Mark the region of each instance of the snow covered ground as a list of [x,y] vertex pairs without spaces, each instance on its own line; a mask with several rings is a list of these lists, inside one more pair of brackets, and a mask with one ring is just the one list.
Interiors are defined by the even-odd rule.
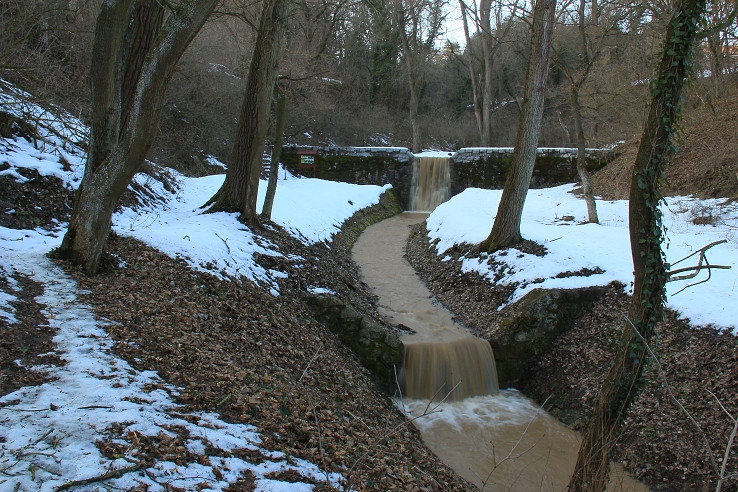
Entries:
[[[259,428],[225,423],[214,414],[182,415],[172,398],[179,391],[150,371],[139,372],[111,352],[112,341],[105,333],[105,321],[98,320],[80,298],[76,283],[44,255],[60,244],[65,225],[61,224],[54,230],[16,230],[0,227],[0,273],[10,287],[0,291],[0,315],[12,327],[17,322],[12,302],[18,289],[14,274],[28,276],[45,287],[39,299],[49,324],[56,332],[54,354],[67,361],[65,366],[32,368],[49,374],[51,381],[40,386],[23,388],[0,398],[0,490],[53,490],[66,483],[111,474],[108,485],[127,490],[145,484],[152,490],[164,490],[167,485],[190,489],[200,486],[218,491],[236,480],[239,473],[248,469],[256,476],[257,491],[311,490],[313,485],[282,482],[265,477],[274,470],[292,470],[308,478],[340,484],[338,475],[325,476],[315,464],[285,457],[279,452],[261,450],[270,459],[257,465],[227,455],[235,448],[260,449]],[[580,225],[586,213],[585,204],[570,193],[572,185],[530,192],[523,216],[523,235],[546,246],[548,253],[544,258],[512,253],[504,257],[510,268],[502,281],[521,283],[510,303],[534,287],[574,287],[620,281],[629,284],[632,275],[625,202],[598,202],[602,225]],[[281,255],[281,251],[240,224],[233,213],[202,214],[201,206],[218,188],[224,176],[187,178],[173,174],[179,186],[173,194],[147,176],[136,176],[139,183],[159,192],[164,199],[137,210],[124,209],[113,218],[116,233],[135,237],[172,256],[183,258],[193,267],[227,277],[246,277],[279,296],[275,279],[286,274],[261,268],[254,260],[254,253]],[[731,270],[716,270],[709,282],[676,294],[683,285],[670,285],[669,305],[697,324],[713,324],[731,329],[737,336],[738,253],[738,206],[680,196],[669,200],[665,223],[669,228],[668,259],[678,259],[715,240],[728,239],[708,252],[710,263],[733,266]],[[375,203],[386,187],[363,186],[312,179],[299,179],[281,174],[272,218],[295,236],[311,242],[329,240],[345,219],[361,208]],[[181,465],[163,462],[142,471],[124,457],[111,460],[102,455],[95,445],[106,427],[115,424],[126,426],[126,431],[150,435],[167,434],[167,426],[184,426],[193,438],[186,445],[195,454],[205,454],[206,446],[215,450],[208,467],[196,462]],[[439,253],[456,243],[482,241],[490,231],[500,191],[469,189],[437,208],[427,221],[431,237],[439,239]],[[57,131],[34,145],[21,138],[0,140],[0,161],[9,164],[0,174],[23,180],[18,168],[36,168],[41,174],[58,176],[71,188],[78,186],[85,156]],[[486,257],[465,259],[464,268],[490,274]],[[602,269],[602,274],[561,278],[560,273],[585,269]],[[712,225],[694,225],[691,219],[711,213],[717,218]],[[74,490],[98,490],[95,483]],[[61,161],[69,162],[71,170],[64,170]]]
[[[0,398],[0,490],[25,491],[50,491],[73,482],[79,484],[74,490],[100,491],[100,479],[85,485],[84,481],[109,477],[104,483],[112,489],[130,490],[145,486],[150,490],[169,490],[169,486],[189,490],[222,490],[248,470],[255,477],[256,491],[305,491],[314,489],[310,483],[285,482],[267,477],[276,472],[292,471],[313,481],[325,481],[340,487],[341,476],[325,473],[315,464],[260,447],[261,439],[255,426],[228,424],[212,413],[186,414],[172,401],[179,391],[151,371],[138,371],[112,353],[113,342],[104,331],[108,322],[95,318],[90,307],[77,297],[81,292],[72,279],[46,257],[46,253],[60,245],[65,228],[61,225],[53,230],[17,230],[0,227],[0,276],[8,283],[7,291],[0,288],[0,316],[12,327],[18,323],[12,303],[19,288],[15,275],[27,276],[44,286],[44,293],[37,298],[50,327],[56,332],[54,354],[66,362],[63,366],[33,367],[48,375],[49,383],[22,388]],[[253,261],[254,253],[279,254],[276,248],[244,228],[231,213],[202,215],[200,207],[218,187],[224,176],[210,177],[192,181],[179,175],[177,193],[166,192],[160,182],[139,174],[137,182],[161,193],[164,200],[135,212],[126,208],[114,218],[116,232],[136,237],[173,256],[183,257],[195,268],[205,269],[222,276],[243,276],[277,293],[271,280],[281,272],[267,272]],[[328,239],[354,211],[376,202],[383,188],[291,179],[281,181],[273,216],[289,230],[308,241]],[[68,187],[76,188],[82,176],[84,158],[79,149],[48,133],[45,140],[32,143],[21,138],[0,140],[0,161],[9,164],[0,174],[22,181],[27,179],[17,169],[28,168],[61,178]],[[118,424],[125,435],[172,436],[171,428],[184,428],[191,436],[186,445],[191,454],[205,458],[182,464],[161,462],[147,468],[124,457],[107,459],[95,445],[108,427]],[[255,451],[266,460],[252,463],[229,453],[237,448]],[[72,167],[64,171],[62,160]]]
[[[548,252],[544,257],[517,252],[497,252],[490,256],[508,264],[500,284],[519,283],[509,302],[515,301],[534,288],[572,288],[605,284],[617,280],[629,286],[633,281],[633,269],[627,225],[627,201],[597,201],[600,224],[584,224],[587,217],[586,204],[571,193],[576,185],[565,185],[553,188],[530,190],[524,206],[521,229],[522,236],[545,246]],[[694,256],[681,263],[675,263],[714,241],[728,240],[706,251],[709,264],[731,266],[729,270],[714,270],[708,282],[682,290],[686,286],[706,278],[708,274],[703,271],[696,278],[667,283],[667,305],[697,325],[710,325],[730,329],[737,336],[738,305],[738,203],[718,199],[700,200],[690,197],[670,197],[664,210],[664,223],[668,230],[665,248],[667,259],[676,269],[696,264],[698,257]],[[437,248],[439,255],[455,244],[465,243],[476,244],[484,240],[490,232],[501,195],[501,190],[468,189],[438,207],[428,219],[427,224],[431,240],[438,239]],[[476,271],[494,283],[495,272],[490,269],[487,255],[464,259],[463,268],[468,271]],[[566,272],[577,272],[583,269],[603,272],[587,276],[571,276]],[[692,222],[709,221],[713,224],[697,225]]]

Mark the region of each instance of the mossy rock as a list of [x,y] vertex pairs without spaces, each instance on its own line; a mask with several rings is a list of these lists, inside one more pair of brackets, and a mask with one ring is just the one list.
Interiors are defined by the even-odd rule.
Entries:
[[570,326],[572,321],[604,293],[604,287],[590,287],[577,289],[535,289],[522,298],[515,307],[516,316],[503,321],[498,329],[489,340],[495,356],[500,388],[515,387],[535,361],[548,351],[551,344],[559,334]]

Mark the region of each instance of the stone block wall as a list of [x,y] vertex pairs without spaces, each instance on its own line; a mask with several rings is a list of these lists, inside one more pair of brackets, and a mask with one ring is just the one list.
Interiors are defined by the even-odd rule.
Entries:
[[[465,189],[471,187],[490,189],[503,189],[506,175],[512,160],[513,148],[462,148],[451,156],[451,187],[452,195],[458,194]],[[576,165],[576,149],[566,148],[538,148],[536,160],[530,187],[535,188],[549,187],[579,181]],[[615,157],[611,150],[597,149],[587,149],[587,168],[593,172],[603,167]]]
[[[284,146],[281,162],[293,173],[298,174],[299,150],[315,150],[316,178],[362,184],[384,185],[390,183],[398,201],[407,207],[410,193],[413,154],[409,149],[401,147],[382,147],[294,146]],[[455,195],[470,187],[490,189],[503,189],[507,171],[511,163],[513,148],[462,148],[451,155],[451,194]],[[548,187],[579,181],[576,166],[576,149],[566,148],[539,148],[530,188]],[[592,172],[602,168],[616,156],[615,151],[603,149],[587,149],[587,166]]]
[[282,163],[294,174],[298,173],[299,156],[297,151],[306,150],[316,150],[316,177],[323,179],[360,184],[384,185],[388,183],[392,185],[394,193],[400,203],[407,205],[411,178],[413,155],[408,148],[398,147],[344,147],[330,146],[326,147],[312,146],[284,146],[282,153]]

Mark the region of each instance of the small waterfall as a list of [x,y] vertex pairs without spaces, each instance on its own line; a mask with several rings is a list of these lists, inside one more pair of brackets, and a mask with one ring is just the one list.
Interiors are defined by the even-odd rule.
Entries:
[[413,161],[412,178],[408,211],[431,211],[450,198],[450,158],[439,156],[416,156]]
[[413,399],[428,399],[452,401],[460,401],[471,396],[496,395],[499,390],[494,358],[489,342],[469,335],[449,341],[405,341],[403,372],[405,397]]

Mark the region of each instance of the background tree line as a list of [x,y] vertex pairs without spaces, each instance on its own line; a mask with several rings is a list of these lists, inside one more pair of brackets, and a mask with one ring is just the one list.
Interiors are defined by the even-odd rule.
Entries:
[[[287,27],[277,69],[287,101],[285,142],[348,145],[400,145],[417,148],[454,148],[483,145],[513,146],[524,83],[530,37],[531,4],[518,0],[461,0],[460,4],[430,0],[298,0],[286,5]],[[593,1],[559,3],[554,31],[553,51],[539,145],[576,147],[583,140],[587,146],[605,145],[636,135],[645,117],[648,85],[664,27],[671,13],[670,2]],[[207,171],[207,155],[228,161],[262,6],[242,0],[225,0],[219,3],[178,63],[166,92],[156,141],[148,157],[196,175]],[[4,0],[0,2],[0,75],[38,96],[58,104],[90,121],[89,69],[94,26],[101,0]],[[729,70],[736,62],[736,8],[734,0],[708,2],[708,24],[695,63],[698,70]],[[699,97],[708,102],[713,93],[720,90],[720,76],[710,86],[700,87]],[[463,6],[469,40],[465,41],[460,20]]]

